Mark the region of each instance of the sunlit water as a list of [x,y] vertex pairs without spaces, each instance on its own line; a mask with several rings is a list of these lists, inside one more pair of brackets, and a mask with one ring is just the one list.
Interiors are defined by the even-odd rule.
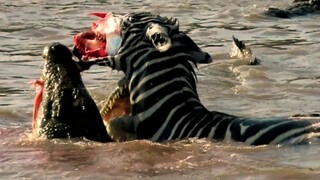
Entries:
[[[153,0],[84,1],[72,1],[20,0],[10,1],[0,0],[0,7],[0,179],[133,179],[150,177],[156,179],[311,179],[320,179],[320,144],[294,146],[266,146],[254,147],[236,143],[229,144],[193,139],[177,142],[168,142],[160,144],[143,141],[104,144],[81,141],[35,141],[30,138],[31,126],[31,116],[34,92],[28,81],[39,78],[41,71],[41,51],[45,44],[57,41],[72,47],[72,35],[89,27],[94,18],[86,15],[91,12],[112,11],[118,13],[138,11],[149,11],[179,18],[181,30],[186,31],[202,48],[213,56],[214,62],[208,65],[200,65],[198,73],[198,88],[201,99],[208,108],[241,116],[254,117],[286,116],[298,113],[312,113],[319,112],[320,25],[319,23],[320,15],[312,15],[290,19],[278,19],[266,17],[260,14],[270,6],[285,7],[290,1],[212,0],[173,0],[157,1]],[[85,83],[92,94],[98,99],[104,98],[115,85],[121,74],[102,67],[94,67],[83,74]],[[262,61],[262,65],[258,66],[239,65],[238,61],[229,57],[232,35],[246,42]]]

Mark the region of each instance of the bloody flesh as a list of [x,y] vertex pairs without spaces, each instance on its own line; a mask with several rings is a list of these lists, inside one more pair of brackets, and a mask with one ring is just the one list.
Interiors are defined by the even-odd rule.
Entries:
[[93,22],[91,26],[90,30],[76,34],[73,38],[74,43],[75,47],[80,55],[82,56],[82,59],[88,59],[98,57],[104,57],[108,55],[106,51],[107,46],[112,46],[109,44],[107,44],[107,39],[110,35],[114,36],[115,35],[119,36],[120,32],[119,26],[119,22],[114,19],[112,13],[92,13],[88,15],[93,15],[99,18],[98,22]]

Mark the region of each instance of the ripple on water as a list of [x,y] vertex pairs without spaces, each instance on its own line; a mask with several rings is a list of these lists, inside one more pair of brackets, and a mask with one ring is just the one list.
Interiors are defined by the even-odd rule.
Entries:
[[[146,0],[124,1],[67,1],[63,0],[51,1],[28,0],[8,1],[0,0],[0,166],[0,179],[54,179],[58,178],[73,179],[135,179],[150,177],[158,179],[311,179],[319,175],[319,145],[286,147],[268,146],[251,147],[238,143],[218,143],[202,139],[197,141],[193,139],[177,142],[154,143],[147,141],[139,141],[103,144],[78,140],[58,140],[52,141],[31,139],[31,116],[34,91],[27,82],[40,77],[41,71],[41,53],[45,44],[57,41],[72,47],[72,35],[90,27],[92,21],[97,20],[87,13],[111,11],[120,13],[144,10],[179,18],[181,30],[187,32],[202,48],[213,56],[214,63],[198,67],[198,89],[201,100],[210,109],[243,116],[286,116],[298,113],[310,113],[318,111],[319,87],[319,33],[318,14],[286,20],[266,17],[260,14],[270,6],[284,8],[291,2],[269,0],[265,1],[203,0],[196,1],[170,0],[162,1]],[[122,74],[110,71],[102,67],[96,67],[82,74],[84,81],[97,101],[103,99],[113,88]],[[244,41],[262,61],[261,66],[247,66],[228,56],[233,35]]]

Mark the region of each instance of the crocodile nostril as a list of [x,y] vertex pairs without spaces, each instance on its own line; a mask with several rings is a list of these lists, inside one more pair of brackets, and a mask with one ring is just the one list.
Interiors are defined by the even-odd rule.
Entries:
[[72,54],[68,47],[60,43],[56,42],[51,44],[50,44],[46,46],[45,47],[43,51],[42,57],[46,60],[50,60],[59,61],[63,59],[70,58],[72,58]]

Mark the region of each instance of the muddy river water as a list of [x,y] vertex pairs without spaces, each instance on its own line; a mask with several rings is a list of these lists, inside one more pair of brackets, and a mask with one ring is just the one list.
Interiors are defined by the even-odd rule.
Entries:
[[[198,72],[198,89],[202,102],[210,109],[247,117],[261,117],[286,116],[298,113],[319,113],[320,103],[320,70],[320,15],[311,15],[289,19],[280,19],[267,17],[261,14],[269,7],[286,7],[291,1],[269,0],[264,1],[238,0],[165,0],[161,1],[149,0],[112,0],[108,1],[96,0],[54,0],[18,0],[10,1],[0,0],[0,179],[137,179],[141,178],[162,179],[320,179],[320,143],[296,146],[249,146],[239,143],[221,143],[202,139],[198,140],[192,139],[176,142],[154,143],[147,141],[138,141],[104,144],[74,140],[36,141],[30,138],[32,109],[34,93],[29,82],[40,77],[42,63],[41,56],[42,49],[47,43],[60,42],[72,48],[72,35],[89,27],[94,18],[87,16],[91,12],[113,12],[120,13],[140,11],[148,11],[178,18],[180,22],[180,28],[189,34],[201,48],[211,54],[214,61],[210,64],[200,66]],[[97,101],[106,97],[122,74],[103,67],[94,67],[82,74],[85,84]],[[239,64],[236,59],[230,58],[229,53],[233,35],[244,41],[263,62],[258,66],[248,66]]]

